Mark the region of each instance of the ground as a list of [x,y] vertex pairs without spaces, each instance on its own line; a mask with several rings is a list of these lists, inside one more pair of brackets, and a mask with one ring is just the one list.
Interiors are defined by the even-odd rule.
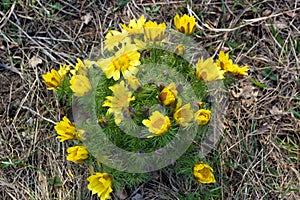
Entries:
[[[64,101],[58,101],[52,91],[47,91],[40,76],[53,68],[57,69],[60,63],[75,63],[76,59],[88,57],[94,48],[103,45],[104,37],[108,30],[118,28],[120,23],[128,23],[131,18],[138,18],[143,14],[149,19],[171,24],[175,13],[188,13],[197,17],[197,41],[213,56],[221,50],[228,51],[236,63],[250,66],[249,76],[242,77],[229,88],[228,95],[229,105],[226,113],[225,128],[217,149],[208,155],[216,161],[214,167],[221,197],[215,197],[207,195],[207,199],[300,199],[300,175],[300,67],[299,63],[300,53],[300,3],[296,0],[277,1],[273,0],[257,1],[238,0],[221,2],[216,0],[182,1],[160,1],[122,0],[113,2],[109,1],[78,1],[74,0],[46,1],[18,1],[2,0],[0,7],[0,134],[0,199],[97,199],[86,187],[88,173],[84,165],[76,165],[66,161],[66,149],[69,143],[59,143],[52,126],[65,115],[70,115],[70,110],[63,109]],[[183,196],[188,199],[198,199],[190,185],[168,174],[153,176],[153,180],[138,187],[134,190],[126,190],[112,194],[112,199],[179,199]],[[178,193],[178,187],[184,194]]]

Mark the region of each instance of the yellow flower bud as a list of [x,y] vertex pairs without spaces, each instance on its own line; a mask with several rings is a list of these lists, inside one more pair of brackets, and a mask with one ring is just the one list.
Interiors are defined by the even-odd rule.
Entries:
[[202,109],[198,110],[194,115],[194,117],[195,121],[199,124],[198,125],[202,126],[207,124],[209,121],[211,117],[211,111],[209,110]]
[[88,157],[88,152],[85,146],[73,146],[75,147],[70,147],[67,149],[68,157],[67,155],[67,160],[70,161],[77,163],[81,163],[85,161],[84,160],[88,159],[89,155]]
[[204,163],[197,163],[193,168],[193,173],[197,181],[201,183],[215,183],[216,181],[214,176],[212,167]]

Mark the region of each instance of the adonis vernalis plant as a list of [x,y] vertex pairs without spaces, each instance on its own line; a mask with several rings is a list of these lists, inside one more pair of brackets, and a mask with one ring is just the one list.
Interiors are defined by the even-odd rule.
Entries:
[[[165,23],[158,23],[154,21],[147,21],[143,15],[137,20],[130,20],[130,24],[120,24],[121,30],[110,30],[105,37],[103,55],[95,59],[77,60],[75,66],[61,65],[58,71],[54,69],[42,76],[48,89],[57,92],[59,98],[66,98],[82,105],[84,110],[95,102],[96,119],[81,119],[84,125],[82,126],[70,121],[66,116],[56,124],[55,128],[60,142],[73,141],[74,146],[67,148],[67,160],[80,164],[84,163],[89,167],[91,175],[87,178],[89,183],[87,187],[102,200],[109,199],[111,192],[127,187],[132,188],[150,179],[151,164],[155,163],[146,162],[138,155],[144,155],[149,153],[164,154],[164,147],[170,145],[174,139],[178,138],[179,132],[183,132],[188,139],[190,130],[196,130],[196,136],[177,160],[171,159],[160,160],[163,164],[157,170],[167,170],[170,165],[174,168],[177,175],[192,180],[196,183],[208,184],[218,182],[214,175],[212,166],[206,164],[207,160],[199,154],[201,140],[207,133],[210,121],[214,115],[212,103],[204,103],[209,95],[207,83],[226,79],[227,74],[240,75],[247,75],[248,66],[240,67],[231,60],[228,53],[220,52],[217,60],[203,55],[195,57],[189,47],[189,40],[181,39],[193,33],[196,27],[196,22],[194,17],[186,15],[181,16],[177,14],[174,19],[176,31],[167,27]],[[111,146],[104,146],[106,139],[97,138],[96,134],[98,129],[102,130],[104,134],[115,146],[128,152],[132,152],[137,155],[132,161],[138,172],[145,171],[145,173],[133,173],[125,165],[124,170],[115,169],[117,165],[123,166],[122,163],[110,166],[106,163],[114,163],[108,154],[105,154]],[[98,123],[96,127],[89,124],[94,120]],[[99,69],[102,73],[94,73],[95,69]],[[97,152],[105,153],[100,157]],[[74,106],[73,110],[81,108]],[[194,96],[189,95],[193,90]],[[169,46],[172,42],[176,46]],[[87,111],[87,115],[93,112]],[[113,155],[117,155],[115,150]]]

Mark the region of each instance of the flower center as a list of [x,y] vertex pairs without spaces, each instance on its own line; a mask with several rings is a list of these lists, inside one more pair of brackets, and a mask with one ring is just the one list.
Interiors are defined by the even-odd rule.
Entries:
[[210,172],[210,170],[206,168],[201,169],[203,170],[199,170],[199,173],[202,174],[203,177],[205,178],[209,176]]
[[129,59],[127,55],[123,55],[113,61],[113,65],[115,66],[116,70],[121,71],[125,71],[129,66]]
[[157,120],[153,122],[153,127],[159,129],[163,126],[164,122],[164,119],[159,118],[158,120],[157,118]]
[[224,66],[225,66],[224,62],[221,61],[220,63],[220,67],[223,71],[224,70]]

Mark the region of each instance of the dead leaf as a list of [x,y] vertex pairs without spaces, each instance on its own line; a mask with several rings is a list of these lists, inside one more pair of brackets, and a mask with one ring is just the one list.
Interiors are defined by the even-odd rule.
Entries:
[[238,85],[234,86],[233,90],[231,90],[231,94],[234,98],[239,99],[241,100],[242,104],[243,104],[248,107],[257,101],[257,96],[258,98],[259,93],[256,87],[255,87],[250,84],[245,82],[246,83],[242,82],[244,83],[239,83]]
[[35,68],[38,64],[42,64],[42,60],[38,57],[37,56],[33,56],[29,61],[29,65],[33,68]]
[[269,111],[272,115],[276,115],[274,117],[275,120],[279,120],[281,117],[282,116],[278,116],[283,113],[282,110],[280,110],[277,106],[273,105],[271,109]]
[[278,30],[284,29],[288,28],[288,25],[285,23],[277,22],[279,23],[274,23],[274,25],[277,31]]
[[80,18],[84,21],[83,23],[87,25],[91,20],[92,19],[92,15],[89,13],[88,13],[84,16]]
[[126,189],[122,189],[122,187],[120,190],[115,193],[118,198],[119,199],[123,200],[127,198],[128,196],[125,190]]
[[262,16],[268,16],[272,14],[272,10],[268,9],[267,9],[262,12]]

